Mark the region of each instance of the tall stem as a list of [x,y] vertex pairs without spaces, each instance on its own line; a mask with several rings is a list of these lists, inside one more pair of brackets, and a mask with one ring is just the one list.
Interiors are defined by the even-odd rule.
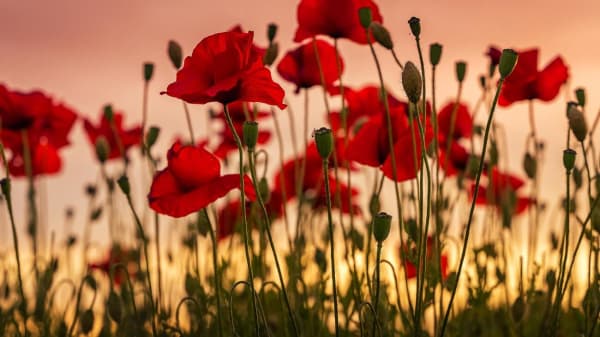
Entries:
[[327,207],[328,215],[329,235],[330,241],[330,257],[331,261],[332,281],[333,296],[334,306],[334,313],[335,327],[336,337],[340,337],[339,330],[338,303],[337,298],[337,285],[336,281],[335,260],[335,245],[334,232],[332,214],[331,196],[330,192],[329,175],[329,163],[328,159],[323,159],[323,170],[325,185],[325,190]]
[[221,310],[220,293],[221,289],[220,282],[220,277],[218,265],[218,249],[217,242],[215,236],[214,230],[211,223],[206,208],[204,208],[201,215],[198,216],[204,216],[208,224],[210,237],[212,244],[212,251],[214,275],[214,279],[215,293],[217,304],[217,316],[218,332],[218,336],[221,337],[222,335],[222,317]]

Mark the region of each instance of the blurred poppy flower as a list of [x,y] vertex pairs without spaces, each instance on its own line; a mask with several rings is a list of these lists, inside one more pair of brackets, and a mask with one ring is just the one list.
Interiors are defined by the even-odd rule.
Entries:
[[450,145],[450,149],[446,153],[447,147],[446,143],[440,143],[438,165],[444,170],[446,177],[450,177],[460,173],[465,173],[468,167],[469,160],[470,156],[469,152],[461,145],[457,141],[453,140]]
[[[430,235],[427,239],[427,261],[428,271],[434,271],[436,276],[439,275],[439,269],[441,266],[441,274],[443,279],[446,279],[448,272],[448,258],[446,254],[441,254],[439,264],[438,266],[436,259],[437,255],[437,249],[435,245],[435,239]],[[401,257],[404,262],[404,266],[406,270],[406,277],[409,279],[416,278],[418,272],[417,267],[406,258],[406,255]],[[415,248],[414,256],[417,257],[416,248]]]
[[[43,143],[32,144],[31,153],[31,172],[33,176],[53,174],[58,173],[61,169],[62,165],[62,161],[59,155],[57,147],[45,142]],[[24,154],[22,152],[14,152],[9,161],[9,170],[12,175],[18,177],[27,175],[25,164]]]
[[519,58],[514,70],[506,79],[502,88],[498,102],[499,106],[508,106],[518,101],[538,99],[544,101],[551,101],[557,96],[561,86],[566,82],[569,76],[568,69],[561,57],[559,56],[555,58],[541,71],[538,70],[538,48],[519,52]]
[[502,50],[494,46],[490,46],[487,51],[485,55],[487,55],[490,59],[490,64],[495,67],[495,66],[499,65],[500,57],[502,53]]
[[94,125],[89,119],[85,118],[83,120],[84,129],[91,144],[94,148],[98,138],[103,137],[108,141],[110,151],[108,159],[122,158],[121,147],[126,154],[131,147],[140,145],[142,141],[142,133],[141,126],[135,126],[129,129],[124,128],[123,123],[124,115],[118,111],[113,114],[113,121],[116,132],[114,131],[110,121],[107,119],[105,114],[102,113],[98,124]]
[[[103,271],[108,277],[112,267],[118,264],[122,264],[128,272],[130,277],[134,278],[138,273],[139,270],[137,262],[139,258],[138,250],[124,248],[117,244],[114,244],[103,259],[93,263],[88,264],[88,269]],[[118,286],[127,278],[122,268],[117,268],[114,273],[113,278],[113,283]]]
[[[200,147],[190,145],[186,145],[176,142],[167,153],[168,164],[166,168],[155,175],[148,196],[149,205],[156,212],[174,217],[182,217],[199,210],[223,196],[233,189],[240,186],[239,174],[229,174],[221,176],[219,160],[212,154]],[[246,177],[245,192],[249,199],[253,200],[256,196],[250,178]]]
[[203,104],[211,102],[218,102],[222,104],[227,104],[238,101],[259,102],[285,108],[283,103],[284,91],[277,83],[273,82],[269,69],[263,65],[261,56],[253,48],[253,33],[224,32],[212,35],[203,39],[195,48],[191,56],[186,57],[183,67],[178,71],[176,81],[170,84],[167,88],[166,94],[194,104]]
[[[217,240],[221,241],[229,237],[235,233],[236,228],[241,222],[242,215],[241,202],[239,199],[230,201],[218,211],[217,232]],[[250,203],[246,203],[246,209],[249,214],[250,208]],[[248,220],[251,226],[252,224],[252,220],[249,216]]]
[[[331,44],[323,40],[317,39],[314,42],[310,41],[291,51],[287,52],[278,65],[277,70],[282,78],[296,85],[296,93],[303,89],[322,84],[319,68],[319,60],[323,74],[325,87],[329,87],[339,79],[344,68],[343,61]],[[341,72],[338,73],[337,60],[338,55],[340,59],[340,66]],[[314,43],[318,53],[318,61]]]
[[[463,139],[468,139],[472,136],[473,122],[470,114],[466,105],[461,103],[456,104],[451,102],[444,106],[440,111],[438,115],[438,127],[439,157],[438,164],[444,170],[447,177],[453,176],[460,172],[464,172],[467,167],[470,154],[459,142]],[[455,110],[454,117],[452,116]]]
[[302,0],[299,4],[297,10],[297,15],[298,27],[295,34],[294,41],[299,42],[318,35],[325,35],[334,38],[345,38],[361,44],[367,44],[366,32],[359,22],[358,11],[360,8],[367,7],[371,9],[373,21],[382,23],[383,20],[378,8],[373,0]]
[[[522,213],[535,201],[528,197],[519,196],[518,193],[525,183],[524,181],[517,176],[499,171],[496,167],[492,168],[491,177],[488,177],[488,182],[487,186],[479,186],[476,202],[475,204],[492,206],[496,207],[498,211],[504,214],[515,215]],[[472,191],[474,195],[475,187],[473,183]]]

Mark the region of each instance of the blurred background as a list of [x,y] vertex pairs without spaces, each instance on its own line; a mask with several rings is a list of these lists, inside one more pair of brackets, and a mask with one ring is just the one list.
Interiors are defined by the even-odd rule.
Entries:
[[[176,76],[165,52],[169,39],[178,40],[187,56],[203,37],[241,24],[244,30],[254,30],[257,44],[266,46],[266,25],[271,22],[279,24],[280,55],[294,46],[292,40],[296,25],[296,0],[217,1],[197,0],[164,1],[160,0],[96,1],[63,0],[49,1],[24,1],[0,0],[0,82],[11,88],[27,91],[41,89],[75,109],[81,115],[98,121],[103,104],[112,103],[115,109],[126,114],[126,125],[132,125],[141,122],[142,85],[142,62],[155,62],[155,76],[150,86],[149,105],[149,125],[161,126],[162,131],[157,151],[161,158],[176,135],[186,135],[185,119],[179,100],[159,94]],[[586,87],[588,94],[588,121],[595,116],[600,99],[595,93],[600,84],[598,56],[600,49],[597,36],[600,26],[597,16],[600,2],[579,0],[566,3],[559,0],[530,1],[424,0],[414,1],[378,0],[385,26],[391,31],[400,60],[418,61],[415,45],[406,21],[412,16],[420,17],[422,24],[422,43],[427,51],[430,43],[438,42],[444,45],[438,80],[437,95],[438,107],[453,99],[457,87],[454,74],[454,63],[461,59],[468,63],[467,78],[463,98],[472,108],[480,95],[478,76],[487,70],[488,59],[484,55],[489,45],[520,50],[535,47],[540,47],[540,68],[558,54],[562,55],[571,70],[567,89],[551,104],[535,103],[535,113],[539,137],[546,141],[547,151],[541,174],[541,193],[546,201],[555,205],[562,193],[563,175],[561,157],[566,129],[565,101],[576,87]],[[87,214],[83,185],[97,180],[98,170],[92,150],[78,121],[71,138],[73,144],[63,152],[63,169],[61,173],[44,179],[42,191],[47,210],[46,219],[50,231],[55,231],[58,239],[63,237],[65,207],[75,208],[75,218],[69,229],[80,234]],[[526,136],[529,131],[526,103],[519,103],[497,111],[497,121],[505,126],[509,150],[509,168],[524,177],[521,165]],[[368,48],[342,40],[341,49],[346,65],[344,83],[357,86],[378,81]],[[386,82],[395,95],[405,99],[399,79],[400,73],[390,54],[378,49],[385,71]],[[311,91],[311,128],[323,125],[325,121],[320,88]],[[197,134],[204,132],[208,106],[191,106],[192,118]],[[23,223],[25,208],[24,182],[16,182],[14,199],[19,222]],[[300,121],[301,100],[294,97],[293,89],[275,73],[274,78],[284,86]],[[0,251],[11,249],[9,226],[0,227]],[[140,207],[144,201],[144,179],[135,182]],[[105,226],[95,226],[94,239],[101,242],[107,236]],[[3,206],[0,213],[6,225],[6,212]],[[123,215],[129,218],[128,210],[124,208]],[[269,149],[276,149],[273,141]]]

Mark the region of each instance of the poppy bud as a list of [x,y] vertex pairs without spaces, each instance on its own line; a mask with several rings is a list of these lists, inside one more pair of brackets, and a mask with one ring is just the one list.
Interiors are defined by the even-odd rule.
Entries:
[[117,323],[121,323],[120,322],[122,318],[122,304],[118,295],[113,291],[112,290],[109,294],[107,302],[107,308],[108,314],[111,319]]
[[104,117],[107,121],[112,122],[114,115],[112,105],[108,104],[106,105],[105,105],[103,109],[103,113]]
[[94,315],[92,310],[88,309],[81,314],[79,322],[80,324],[81,331],[82,331],[84,335],[86,335],[92,330],[94,323]]
[[360,23],[363,28],[367,29],[370,27],[372,20],[372,12],[371,8],[367,7],[361,7],[363,8],[359,8],[358,13]]
[[479,82],[481,87],[485,90],[486,88],[486,77],[482,75],[479,78]]
[[583,88],[578,88],[575,90],[575,94],[578,104],[582,107],[584,107],[586,103],[586,96],[585,89]]
[[456,64],[455,71],[456,69],[456,76],[459,83],[462,83],[464,80],[466,73],[466,69],[467,65],[466,62],[462,61],[457,61]]
[[389,31],[382,25],[376,22],[372,22],[370,26],[371,31],[375,40],[381,45],[385,48],[389,50],[393,49],[393,42],[390,35]]
[[573,169],[575,163],[576,155],[576,151],[573,151],[575,150],[569,148],[563,151],[563,165],[565,169],[569,172]]
[[171,62],[176,69],[177,69],[181,68],[183,55],[182,49],[180,45],[175,41],[171,39],[168,43],[168,55]]
[[150,62],[147,62],[143,64],[143,70],[144,80],[147,82],[151,80],[153,75],[154,69],[154,64]]
[[417,39],[419,38],[421,30],[420,19],[416,17],[411,17],[408,22],[412,33]]
[[527,152],[524,157],[523,162],[523,167],[526,174],[530,179],[534,179],[536,175],[537,169],[537,162],[535,158],[529,153]]
[[421,94],[422,85],[422,81],[421,76],[418,69],[412,62],[408,61],[405,66],[402,72],[402,84],[406,94],[410,102],[415,103],[419,101]]
[[374,193],[371,197],[369,204],[369,209],[372,216],[375,217],[375,216],[380,210],[380,201],[377,195],[375,194]]
[[151,126],[148,130],[145,141],[147,147],[150,148],[156,143],[158,137],[160,132],[160,128],[155,126]]
[[254,121],[245,121],[243,125],[243,138],[244,144],[248,149],[248,150],[252,151],[254,150],[257,143],[258,135],[258,123]]
[[319,153],[322,159],[328,159],[332,152],[333,146],[333,140],[332,133],[331,129],[323,127],[314,131],[315,142]]
[[584,114],[574,105],[572,104],[568,106],[567,116],[570,127],[577,140],[581,142],[586,139],[587,131],[587,126]]
[[435,67],[439,64],[441,58],[442,50],[442,45],[438,43],[434,43],[430,45],[430,61],[431,65]]
[[502,79],[504,79],[511,74],[515,67],[519,57],[518,53],[511,49],[503,49],[502,53],[500,57],[499,66],[499,71]]
[[265,177],[261,178],[258,184],[258,191],[261,197],[262,201],[266,203],[270,198],[270,191],[267,179]]
[[117,181],[118,184],[120,188],[125,195],[129,195],[130,193],[130,184],[127,176],[126,175],[122,175]]
[[92,197],[96,195],[97,191],[97,187],[93,184],[87,184],[85,188],[85,192],[88,196]]
[[8,178],[4,178],[0,180],[0,187],[4,196],[6,197],[10,196],[10,192],[11,188],[10,181]]
[[382,243],[388,236],[390,232],[392,216],[384,212],[380,212],[374,217],[373,224],[373,232],[375,239],[378,243]]
[[272,44],[277,33],[278,28],[277,24],[273,23],[269,23],[267,29],[267,37],[270,44]]
[[95,144],[96,155],[100,163],[105,163],[108,158],[110,151],[110,146],[107,140],[104,136],[99,136],[96,141]]
[[272,43],[267,48],[263,57],[263,64],[269,66],[273,64],[276,59],[278,55],[279,49],[278,43]]

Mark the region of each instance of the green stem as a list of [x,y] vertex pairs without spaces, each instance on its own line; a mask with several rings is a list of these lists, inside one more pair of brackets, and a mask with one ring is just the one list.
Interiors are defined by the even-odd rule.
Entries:
[[376,275],[375,286],[374,309],[374,320],[372,330],[373,331],[372,335],[375,336],[376,323],[378,320],[378,308],[380,288],[380,263],[381,257],[382,243],[378,241],[376,251]]
[[210,237],[212,242],[212,249],[214,274],[214,278],[215,294],[217,302],[217,316],[218,332],[218,336],[221,337],[222,335],[222,319],[220,297],[220,293],[221,289],[220,284],[220,278],[218,264],[218,248],[214,230],[210,221],[206,208],[203,208],[202,212],[202,216],[204,216],[208,224]]
[[338,308],[337,293],[336,273],[335,268],[335,245],[333,222],[332,215],[331,196],[330,192],[329,175],[329,164],[328,159],[323,159],[323,170],[325,185],[326,201],[327,205],[328,217],[330,244],[330,257],[331,261],[332,281],[333,294],[334,308],[334,313],[335,327],[336,337],[340,337],[339,328]]

